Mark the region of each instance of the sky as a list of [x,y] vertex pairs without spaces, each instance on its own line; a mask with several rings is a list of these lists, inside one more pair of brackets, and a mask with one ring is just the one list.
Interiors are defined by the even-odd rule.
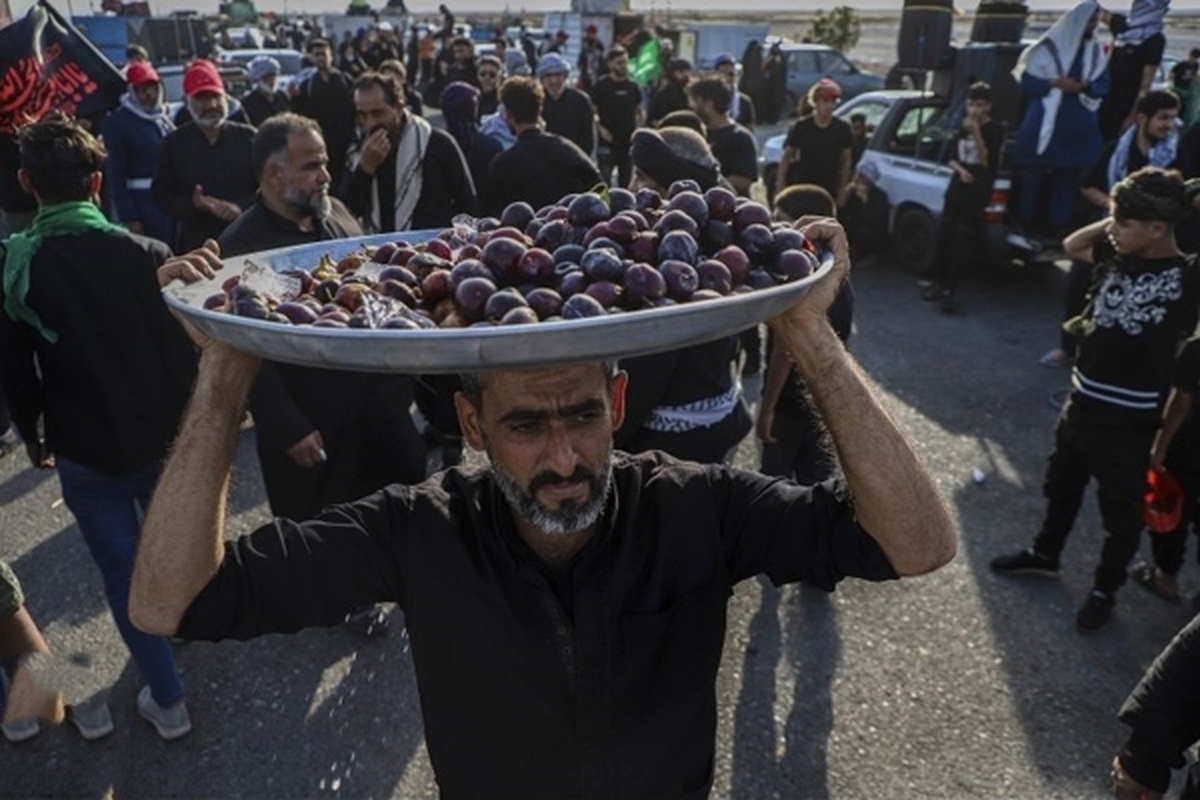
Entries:
[[[344,11],[346,4],[343,0],[255,0],[259,11],[318,13]],[[726,11],[730,8],[730,0],[633,0],[633,9],[640,12],[673,10]],[[811,0],[746,0],[738,5],[741,10],[756,11],[776,10],[793,12],[826,7],[824,3]],[[166,14],[174,10],[190,9],[205,13],[216,13],[217,0],[149,0],[151,8],[156,14]],[[565,0],[508,0],[512,11],[524,10],[529,13],[565,10],[570,4]],[[493,12],[502,7],[503,0],[452,0],[448,3],[454,11],[465,13]],[[863,11],[900,10],[901,0],[837,0],[837,4],[846,4]],[[100,0],[50,0],[60,11],[81,15],[88,14],[100,7]],[[1049,10],[1064,9],[1074,4],[1068,0],[1026,0],[1032,10]],[[409,10],[418,14],[435,14],[439,0],[409,0]],[[9,0],[14,17],[18,17],[28,9],[33,0]],[[1200,0],[1175,0],[1172,7],[1179,10],[1200,10]],[[956,5],[960,11],[973,11],[978,4],[978,0],[958,0]],[[1125,10],[1128,0],[1110,4],[1114,10]],[[383,6],[383,0],[372,0],[373,6]]]

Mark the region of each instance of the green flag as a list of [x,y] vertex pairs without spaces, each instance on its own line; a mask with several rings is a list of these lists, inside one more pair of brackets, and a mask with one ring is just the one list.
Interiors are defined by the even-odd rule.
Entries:
[[659,43],[656,38],[650,38],[637,52],[631,63],[631,75],[633,79],[640,87],[645,88],[658,77],[660,70],[660,52]]

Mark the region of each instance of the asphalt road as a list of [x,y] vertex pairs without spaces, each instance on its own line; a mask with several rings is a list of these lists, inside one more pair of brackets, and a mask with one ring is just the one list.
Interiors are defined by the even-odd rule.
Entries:
[[[1114,712],[1148,663],[1186,621],[1186,613],[1133,586],[1122,592],[1113,623],[1091,636],[1075,633],[1073,614],[1086,595],[1099,550],[1100,523],[1091,497],[1066,550],[1062,578],[1049,581],[998,579],[986,567],[993,554],[1027,544],[1043,511],[1038,487],[1056,413],[1048,397],[1065,386],[1066,373],[1037,366],[1037,356],[1053,343],[1063,273],[1052,267],[983,272],[963,290],[963,314],[948,318],[920,300],[913,277],[885,264],[854,275],[858,301],[852,349],[933,472],[961,527],[959,557],[933,576],[882,585],[846,581],[833,596],[799,587],[775,588],[752,580],[740,586],[730,604],[727,647],[718,685],[720,716],[714,796],[744,798],[1102,797],[1106,792],[1107,762],[1124,737]],[[417,693],[399,614],[388,637],[368,642],[340,627],[238,643],[179,646],[195,731],[183,741],[165,745],[136,714],[134,700],[141,683],[111,623],[97,574],[51,474],[30,470],[21,453],[0,460],[0,551],[24,581],[30,607],[68,669],[70,699],[107,695],[117,727],[113,736],[87,744],[67,725],[16,747],[0,740],[0,796],[435,796],[436,788],[423,742]],[[249,430],[238,454],[231,507],[233,534],[243,533],[267,517]],[[1188,594],[1200,588],[1194,565],[1182,573]],[[754,443],[746,442],[739,461],[754,465]],[[971,480],[975,467],[986,473],[982,485]]]

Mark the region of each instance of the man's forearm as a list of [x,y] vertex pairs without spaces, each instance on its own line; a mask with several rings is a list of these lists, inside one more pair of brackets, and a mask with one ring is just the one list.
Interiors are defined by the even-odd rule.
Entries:
[[1062,244],[1065,254],[1072,259],[1089,263],[1093,263],[1093,247],[1106,234],[1110,220],[1106,218],[1077,229],[1064,239]]
[[222,559],[225,504],[230,470],[236,446],[239,421],[258,368],[257,359],[214,345],[203,354],[195,388],[179,434],[147,512],[132,581],[129,612],[136,626],[150,633],[169,636],[176,631],[188,607],[215,573]]
[[918,575],[932,570],[952,559],[956,549],[955,528],[936,486],[909,441],[869,387],[861,371],[826,320],[816,321],[804,328],[785,326],[778,330],[833,438],[861,525],[878,541],[899,575]]

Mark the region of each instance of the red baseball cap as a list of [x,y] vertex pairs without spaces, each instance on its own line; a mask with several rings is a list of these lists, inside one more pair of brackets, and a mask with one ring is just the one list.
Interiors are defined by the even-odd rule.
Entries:
[[130,64],[126,68],[125,75],[127,83],[131,86],[135,87],[148,83],[161,83],[160,77],[151,65],[145,62],[135,62]]
[[201,92],[210,92],[225,93],[225,87],[216,67],[211,61],[204,59],[197,59],[188,66],[184,74],[183,86],[185,95],[190,98]]

